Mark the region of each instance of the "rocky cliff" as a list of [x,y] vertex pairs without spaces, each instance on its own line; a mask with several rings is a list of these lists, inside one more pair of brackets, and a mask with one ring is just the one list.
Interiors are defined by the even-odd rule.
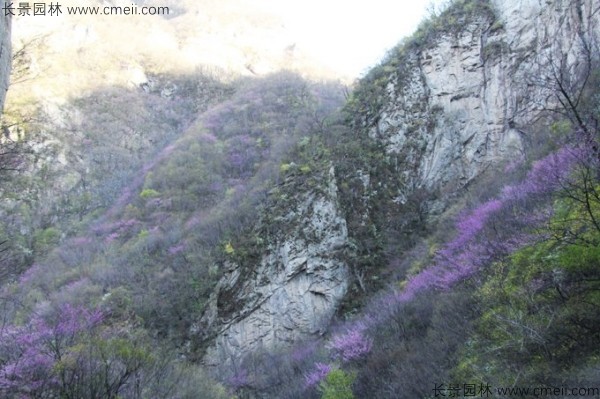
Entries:
[[11,61],[11,20],[10,16],[1,16],[0,19],[0,110],[3,109],[6,92],[8,89]]
[[[524,159],[539,130],[547,130],[557,98],[553,96],[556,73],[579,74],[580,61],[585,55],[586,38],[598,32],[598,16],[592,1],[585,0],[540,2],[536,0],[494,1],[457,1],[441,15],[426,22],[415,35],[394,49],[385,61],[366,76],[358,85],[348,104],[355,132],[380,146],[386,155],[372,155],[381,161],[379,166],[357,163],[352,166],[359,193],[353,197],[365,203],[342,212],[337,204],[336,183],[332,168],[327,196],[304,191],[298,206],[289,213],[290,233],[275,239],[255,265],[230,265],[212,297],[210,308],[195,331],[206,330],[215,335],[205,360],[211,365],[228,364],[257,349],[271,349],[287,345],[299,339],[321,333],[351,285],[349,267],[335,254],[351,241],[359,242],[361,238],[344,217],[360,208],[359,215],[354,215],[358,229],[383,230],[378,224],[368,225],[375,208],[402,206],[417,189],[437,191],[437,199],[427,198],[439,212],[451,204],[450,199],[459,196],[462,189],[488,169],[507,161]],[[386,205],[377,195],[387,186],[393,187],[393,195]]]
[[[426,24],[408,42],[394,50],[386,61],[373,72],[381,89],[376,95],[383,97],[378,106],[362,114],[362,124],[371,136],[384,143],[387,153],[410,159],[411,168],[398,171],[408,180],[406,186],[446,187],[451,192],[477,177],[486,168],[508,158],[523,156],[524,146],[531,138],[534,121],[555,104],[553,74],[575,75],[585,55],[583,45],[588,37],[598,31],[598,17],[591,0],[541,2],[534,0],[519,1],[457,2],[442,15]],[[401,202],[407,193],[400,192],[398,198]]]

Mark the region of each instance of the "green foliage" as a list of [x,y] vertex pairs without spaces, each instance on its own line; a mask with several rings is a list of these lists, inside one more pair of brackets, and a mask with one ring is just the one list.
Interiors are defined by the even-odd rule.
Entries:
[[496,31],[504,29],[504,24],[502,20],[501,19],[497,19],[490,28],[490,32],[496,32]]
[[581,378],[576,372],[583,362],[597,367],[600,353],[597,343],[600,338],[600,316],[597,311],[600,306],[600,250],[598,245],[600,232],[585,221],[585,212],[576,201],[563,200],[556,203],[557,211],[550,228],[555,231],[578,231],[577,241],[571,236],[556,235],[551,240],[543,241],[515,252],[508,260],[494,264],[487,274],[487,280],[476,295],[484,311],[478,321],[476,332],[464,349],[463,356],[455,370],[456,378],[491,383],[496,385],[525,383],[529,381],[536,381],[550,385],[581,382]]
[[573,131],[573,127],[571,122],[570,121],[565,119],[566,120],[561,120],[553,123],[550,128],[552,133],[557,136],[564,136]]
[[140,194],[140,198],[144,199],[156,197],[160,195],[161,194],[157,191],[153,189],[143,189]]
[[322,394],[321,399],[354,399],[355,397],[352,391],[352,385],[356,377],[355,373],[350,373],[346,372],[341,369],[332,369],[327,375],[323,381],[319,384],[319,390]]
[[235,250],[231,242],[227,242],[224,247],[224,252],[228,255],[233,255],[235,252]]
[[310,166],[308,165],[302,165],[299,169],[301,173],[307,174],[311,172],[312,170]]
[[117,287],[109,292],[103,299],[102,304],[103,308],[107,309],[107,313],[118,320],[121,319],[128,319],[132,308],[132,300],[131,293],[126,287]]
[[[225,267],[233,264],[239,276],[234,287],[219,290],[214,320],[228,320],[240,307],[241,294],[268,246],[298,231],[298,204],[310,195],[329,195],[330,172],[336,178],[337,198],[346,218],[351,245],[342,251],[356,281],[341,312],[355,312],[370,294],[390,281],[387,265],[399,266],[395,274],[418,274],[436,254],[435,242],[422,248],[423,255],[406,261],[406,252],[427,233],[428,204],[437,194],[412,185],[403,172],[419,168],[409,157],[419,158],[428,145],[425,133],[433,131],[441,107],[428,109],[426,100],[406,111],[428,114],[407,127],[406,154],[389,154],[380,140],[366,132],[376,125],[392,90],[402,90],[402,83],[419,64],[424,51],[442,37],[462,35],[471,22],[482,20],[491,31],[502,29],[489,1],[458,0],[439,16],[424,22],[414,36],[396,48],[360,82],[341,115],[332,118],[330,111],[339,104],[339,96],[319,93],[323,88],[283,72],[259,81],[238,81],[230,98],[199,116],[195,95],[209,85],[177,81],[184,94],[176,107],[155,94],[141,99],[121,98],[117,89],[79,100],[79,109],[96,112],[69,130],[85,133],[94,143],[86,161],[99,163],[98,169],[77,171],[83,179],[68,193],[64,207],[75,211],[80,220],[91,212],[117,203],[87,231],[77,248],[64,245],[51,252],[65,232],[75,227],[39,229],[50,218],[24,202],[19,213],[28,223],[37,252],[50,252],[38,268],[11,289],[24,308],[14,320],[26,320],[28,310],[74,300],[99,304],[109,315],[99,334],[73,344],[56,366],[56,373],[77,372],[77,361],[93,355],[95,366],[114,373],[140,369],[144,388],[134,397],[226,397],[226,391],[191,364],[162,359],[162,350],[185,347],[189,358],[198,359],[217,331],[212,325],[198,325]],[[399,306],[395,296],[381,302],[391,317],[374,333],[363,358],[351,365],[358,372],[333,369],[318,387],[323,398],[385,397],[401,391],[405,398],[429,395],[431,381],[449,381],[451,367],[460,381],[511,384],[525,380],[553,384],[576,379],[578,361],[595,370],[598,365],[600,230],[592,226],[600,212],[597,187],[590,191],[589,180],[570,191],[575,200],[557,201],[546,241],[534,244],[498,261],[455,292],[434,293]],[[111,138],[124,132],[150,130],[152,134],[112,147]],[[504,42],[491,42],[483,50],[483,58],[497,57],[507,49]],[[145,147],[162,130],[169,132],[162,144],[180,136],[171,146]],[[283,386],[290,382],[276,369],[277,378],[263,377],[262,384]],[[302,377],[301,355],[287,364],[296,379]],[[42,166],[36,184],[42,186],[45,177],[57,172]],[[552,129],[558,137],[571,129],[569,124],[557,123]],[[303,239],[316,240],[304,228]],[[142,167],[149,153],[157,156]],[[122,171],[115,168],[131,158]],[[148,126],[142,122],[155,117]]]
[[[184,133],[193,119],[210,105],[232,94],[232,85],[223,83],[202,70],[189,74],[151,76],[153,89],[149,91],[116,86],[91,89],[78,97],[74,95],[65,100],[57,114],[51,117],[29,89],[31,84],[38,85],[38,78],[11,87],[11,95],[2,117],[2,124],[10,127],[12,141],[3,139],[0,161],[0,178],[3,190],[0,213],[14,215],[9,218],[3,218],[2,223],[11,237],[10,272],[16,276],[31,264],[33,256],[44,256],[56,243],[36,245],[34,238],[35,231],[46,229],[50,223],[64,238],[79,235],[89,223],[105,213],[129,186],[134,192],[140,188],[137,174],[148,160],[160,155],[162,148]],[[4,173],[2,166],[9,160],[19,171]],[[175,88],[168,97],[160,95],[164,87]],[[5,282],[4,273],[0,270],[0,279]],[[36,143],[35,152],[32,143]]]
[[[460,36],[470,24],[490,24],[499,29],[491,1],[460,0],[455,1],[438,16],[433,17],[422,24],[413,37],[400,44],[388,54],[381,64],[374,68],[361,80],[349,99],[344,109],[344,128],[331,129],[340,133],[335,136],[332,154],[339,183],[341,204],[346,213],[350,235],[355,247],[348,260],[357,275],[365,275],[360,289],[356,289],[351,298],[360,301],[360,291],[378,288],[378,269],[401,256],[402,252],[415,244],[427,231],[427,215],[429,206],[439,193],[411,185],[411,180],[406,171],[418,169],[419,156],[427,149],[427,135],[436,127],[441,109],[433,107],[427,110],[427,99],[417,103],[418,109],[406,109],[407,113],[422,113],[428,115],[427,119],[414,122],[407,130],[407,139],[400,154],[388,154],[380,140],[367,133],[376,130],[382,109],[394,95],[390,90],[396,90],[395,96],[400,96],[406,82],[413,78],[412,72],[419,69],[424,50],[434,46],[438,39],[449,35]],[[506,43],[494,42],[488,45],[485,57],[492,57],[506,50]],[[356,304],[347,303],[343,310],[351,310]]]
[[280,166],[280,173],[284,174],[291,170],[291,169],[293,165],[288,163],[282,163]]
[[37,231],[34,236],[34,248],[36,252],[41,254],[59,243],[61,235],[61,232],[57,229],[53,227],[49,227],[42,230]]
[[[352,245],[347,251],[347,261],[356,277],[355,285],[351,288],[352,292],[342,306],[342,313],[353,313],[360,307],[365,295],[382,287],[386,278],[381,278],[386,266],[397,261],[403,252],[414,245],[427,231],[426,215],[429,202],[436,197],[435,191],[410,186],[411,182],[405,171],[417,168],[407,154],[398,154],[388,153],[382,140],[373,137],[365,132],[365,126],[372,126],[360,118],[368,114],[356,108],[362,106],[351,99],[344,110],[341,120],[331,128],[337,134],[331,138],[330,150],[335,168],[340,204],[345,216]],[[372,88],[370,77],[366,77],[357,90],[355,101],[364,102],[364,106],[370,107],[370,114],[378,114],[377,104],[370,104],[369,97],[363,98],[360,90]],[[413,139],[408,141],[414,144],[408,151],[417,154],[424,150],[423,140]],[[430,126],[426,123],[414,128],[424,133]],[[433,110],[433,116],[440,111]],[[381,70],[381,77],[385,75]],[[401,194],[408,191],[407,195]]]

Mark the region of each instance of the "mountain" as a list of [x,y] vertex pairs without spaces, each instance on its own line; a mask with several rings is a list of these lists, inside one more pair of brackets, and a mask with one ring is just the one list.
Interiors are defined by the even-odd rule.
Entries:
[[[584,34],[592,34],[598,23],[591,4],[575,2],[543,8],[535,2],[457,2],[439,17],[425,23],[414,36],[391,51],[386,59],[360,81],[346,105],[356,137],[351,138],[362,148],[349,148],[338,154],[344,139],[336,143],[338,147],[331,156],[330,179],[323,182],[320,191],[330,186],[324,197],[308,192],[308,202],[297,204],[285,237],[267,237],[272,245],[257,263],[260,267],[243,272],[243,265],[233,265],[218,285],[219,295],[227,294],[226,307],[232,297],[241,296],[236,314],[222,320],[216,350],[221,354],[213,361],[216,365],[253,347],[270,347],[289,340],[288,335],[319,332],[323,327],[312,324],[335,310],[348,287],[348,277],[360,280],[376,278],[381,271],[369,272],[369,264],[389,262],[379,246],[391,239],[397,252],[411,243],[393,241],[411,231],[430,228],[427,222],[462,198],[471,183],[482,178],[485,172],[508,162],[518,163],[540,151],[538,139],[555,120],[545,112],[556,107],[552,84],[540,83],[553,70],[556,56],[562,56],[564,72],[576,76],[583,54],[576,44]],[[304,231],[313,231],[312,240],[298,238]],[[343,255],[351,246],[354,252],[350,263]],[[215,310],[207,317],[214,321],[220,302],[215,299]],[[246,305],[245,292],[256,294]]]
[[[597,396],[600,321],[598,306],[600,244],[598,174],[600,12],[592,0],[455,1],[427,20],[352,87],[288,71],[265,73],[277,70],[288,53],[225,65],[197,68],[183,56],[203,42],[203,31],[178,37],[173,26],[194,28],[198,7],[190,2],[172,3],[178,14],[139,31],[157,30],[153,40],[172,43],[145,53],[142,35],[112,52],[131,56],[123,66],[101,59],[107,49],[93,46],[95,32],[112,24],[56,25],[60,32],[80,33],[57,57],[42,58],[45,50],[66,44],[58,38],[37,37],[14,54],[13,79],[4,117],[10,139],[19,144],[18,171],[3,171],[1,241],[7,243],[0,256],[3,312],[0,351],[0,392],[9,397],[226,397],[427,397],[472,392],[502,396],[501,389],[578,389]],[[231,4],[204,2],[223,14],[214,24],[226,27]],[[67,66],[82,51],[82,65]],[[241,26],[243,36],[258,31]]]

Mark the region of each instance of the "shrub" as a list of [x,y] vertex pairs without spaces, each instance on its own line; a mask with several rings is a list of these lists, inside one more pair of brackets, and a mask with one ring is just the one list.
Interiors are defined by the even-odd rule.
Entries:
[[161,194],[157,191],[153,189],[143,189],[140,194],[140,198],[145,199],[156,197],[160,195]]
[[310,388],[320,383],[332,370],[332,365],[318,362],[314,364],[315,368],[309,373],[305,375],[306,387]]
[[58,244],[61,236],[61,232],[57,229],[53,227],[50,227],[45,229],[37,231],[34,237],[34,248],[37,253],[42,253],[48,250]]
[[357,323],[345,332],[334,336],[328,346],[334,359],[339,359],[345,362],[360,358],[369,353],[372,347],[372,339],[366,335],[366,325],[361,323]]
[[355,397],[352,391],[352,385],[356,377],[354,373],[347,373],[340,369],[334,369],[329,372],[323,381],[319,384],[319,389],[322,394],[321,399],[354,399]]
[[310,166],[308,165],[302,165],[299,170],[303,173],[306,174],[310,173],[312,170]]
[[280,173],[284,174],[288,172],[293,166],[293,164],[287,163],[282,163],[280,166]]

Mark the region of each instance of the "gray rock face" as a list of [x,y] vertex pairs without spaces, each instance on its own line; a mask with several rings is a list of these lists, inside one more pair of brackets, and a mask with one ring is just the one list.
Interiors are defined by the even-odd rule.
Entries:
[[11,17],[2,15],[0,17],[0,113],[3,108],[6,92],[8,89],[10,72],[11,62]]
[[485,15],[475,17],[459,30],[441,34],[430,44],[405,56],[405,62],[389,75],[386,100],[374,119],[366,122],[372,136],[383,140],[389,153],[400,154],[417,167],[406,176],[409,186],[442,187],[461,187],[480,174],[488,166],[499,161],[521,156],[528,127],[542,110],[552,106],[551,86],[540,83],[561,58],[565,70],[574,73],[582,56],[581,37],[598,31],[598,15],[593,16],[593,2],[589,0],[540,2],[536,0],[493,0],[497,20]]
[[284,216],[285,224],[289,226],[287,234],[269,238],[271,243],[257,265],[245,265],[227,264],[228,269],[211,298],[209,308],[196,328],[215,331],[216,336],[205,357],[205,362],[212,366],[230,366],[245,355],[261,349],[273,349],[287,345],[307,336],[323,332],[345,294],[349,283],[349,269],[341,257],[341,250],[347,245],[347,228],[337,203],[337,194],[333,168],[330,169],[328,187],[325,193],[307,192],[301,194],[296,207]]

